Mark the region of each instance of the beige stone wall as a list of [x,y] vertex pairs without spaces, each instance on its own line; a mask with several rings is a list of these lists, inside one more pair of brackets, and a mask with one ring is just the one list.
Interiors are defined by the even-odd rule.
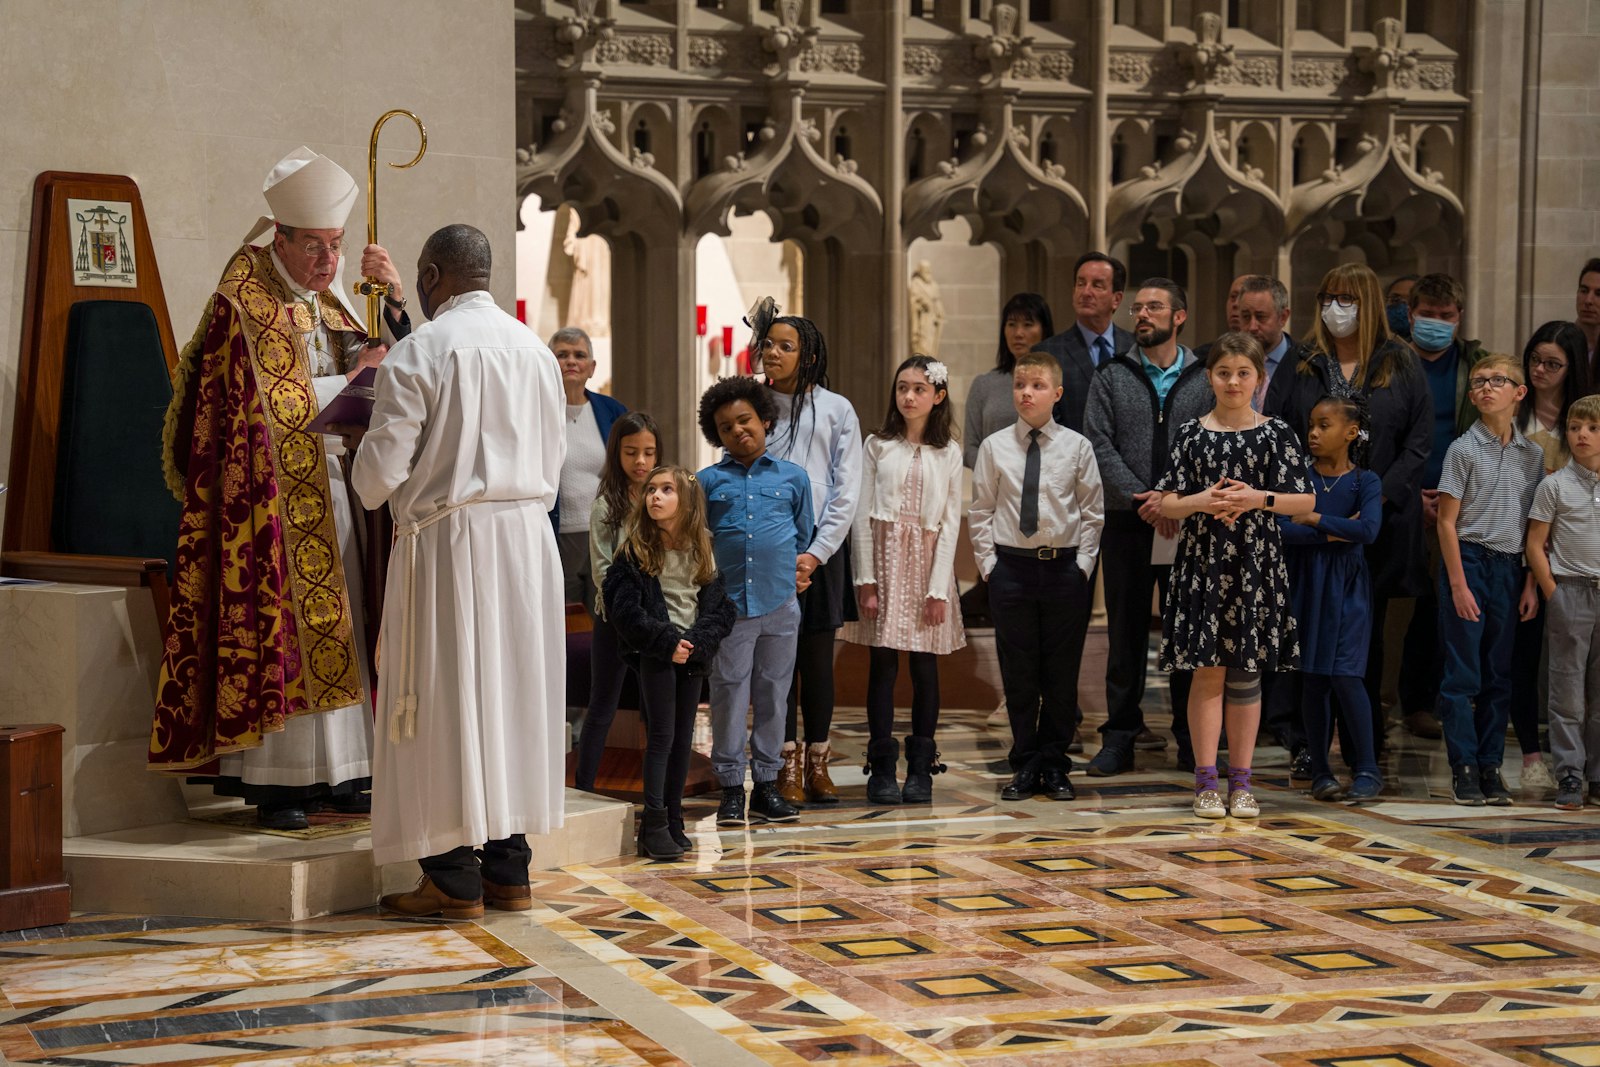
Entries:
[[[1584,0],[1543,0],[1540,44],[1536,187],[1531,327],[1552,318],[1572,318],[1578,274],[1584,261],[1600,253],[1600,61],[1600,4]],[[1517,337],[1517,352],[1526,337]]]
[[[408,107],[429,125],[429,152],[418,168],[380,175],[380,235],[409,283],[422,241],[436,227],[460,220],[478,226],[490,236],[500,265],[493,291],[509,310],[514,290],[514,12],[511,0],[399,0],[377,7],[290,0],[245,4],[190,0],[133,3],[122,0],[9,0],[0,11],[0,98],[6,108],[0,154],[0,472],[9,468],[33,182],[39,171],[56,170],[127,174],[139,181],[176,337],[186,340],[225,260],[265,206],[259,192],[263,176],[278,159],[303,143],[330,156],[358,177],[363,190],[348,224],[353,243],[364,244],[366,155],[372,122],[387,108]],[[380,160],[404,161],[414,149],[414,134],[402,119],[386,126]]]

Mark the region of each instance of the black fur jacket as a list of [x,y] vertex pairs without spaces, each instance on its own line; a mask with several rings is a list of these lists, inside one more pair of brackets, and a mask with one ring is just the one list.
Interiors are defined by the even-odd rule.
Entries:
[[670,621],[667,604],[658,578],[645,574],[631,554],[624,549],[618,552],[605,577],[602,594],[606,620],[615,627],[624,646],[634,654],[670,662],[680,640],[688,640],[694,647],[687,664],[691,673],[706,674],[721,643],[731,631],[736,620],[736,609],[726,594],[721,572],[699,590],[695,623],[685,632]]

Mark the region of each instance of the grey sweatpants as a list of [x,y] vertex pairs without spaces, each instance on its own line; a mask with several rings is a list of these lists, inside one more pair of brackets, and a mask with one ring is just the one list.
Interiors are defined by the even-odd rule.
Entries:
[[1555,593],[1547,605],[1546,634],[1548,657],[1548,703],[1549,737],[1557,781],[1569,775],[1600,783],[1600,591],[1594,584],[1558,578]]
[[794,669],[801,613],[796,599],[792,598],[783,605],[761,616],[740,618],[719,647],[711,672],[712,768],[720,787],[739,787],[745,782],[747,740],[756,783],[775,781],[782,766],[782,751],[787,710],[787,697]]

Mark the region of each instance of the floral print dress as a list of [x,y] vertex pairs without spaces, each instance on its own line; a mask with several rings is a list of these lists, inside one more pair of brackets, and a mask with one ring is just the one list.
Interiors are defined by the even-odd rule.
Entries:
[[[1278,524],[1273,513],[1260,509],[1248,511],[1232,527],[1200,511],[1185,518],[1165,603],[1159,665],[1165,671],[1223,666],[1249,671],[1297,670],[1300,660],[1295,621],[1290,610],[1290,590]],[[1278,495],[1310,493],[1306,459],[1291,429],[1275,417],[1248,429],[1230,432],[1206,429],[1202,420],[1189,421],[1176,432],[1171,469],[1155,488],[1188,496],[1227,477]]]

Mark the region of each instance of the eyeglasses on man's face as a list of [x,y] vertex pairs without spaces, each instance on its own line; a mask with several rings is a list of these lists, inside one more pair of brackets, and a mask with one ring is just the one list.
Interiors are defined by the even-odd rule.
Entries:
[[1513,379],[1507,376],[1498,374],[1490,376],[1474,376],[1469,379],[1469,386],[1472,391],[1476,392],[1488,389],[1498,389],[1517,384]]
[[1336,303],[1341,307],[1346,308],[1358,305],[1359,301],[1354,295],[1343,293],[1337,294],[1323,291],[1317,294],[1317,300],[1320,306],[1324,308]]
[[291,243],[295,248],[309,260],[318,260],[328,257],[337,258],[342,255],[343,243],[342,239],[327,244],[314,240]]
[[1136,318],[1142,313],[1147,313],[1151,315],[1160,315],[1169,310],[1169,305],[1159,302],[1135,303],[1130,306],[1130,312]]

